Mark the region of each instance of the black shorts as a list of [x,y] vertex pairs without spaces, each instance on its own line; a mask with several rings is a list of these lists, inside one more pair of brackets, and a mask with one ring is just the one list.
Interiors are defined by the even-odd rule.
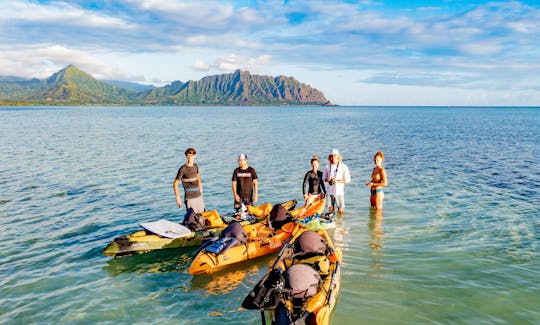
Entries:
[[246,206],[249,205],[253,205],[253,200],[250,196],[250,198],[240,198],[240,201],[235,201],[234,204],[234,209],[237,211],[239,211],[241,207],[242,203]]

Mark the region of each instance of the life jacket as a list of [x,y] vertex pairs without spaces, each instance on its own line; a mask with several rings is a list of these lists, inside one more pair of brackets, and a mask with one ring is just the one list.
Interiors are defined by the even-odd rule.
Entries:
[[278,204],[273,206],[272,210],[270,212],[270,223],[272,227],[272,228],[277,229],[281,228],[283,225],[287,223],[292,221],[292,217],[289,213],[287,209],[286,209],[280,204]]
[[196,214],[192,208],[188,208],[184,217],[182,224],[183,225],[193,231],[205,230],[206,226],[205,225],[205,218],[201,215],[203,214]]

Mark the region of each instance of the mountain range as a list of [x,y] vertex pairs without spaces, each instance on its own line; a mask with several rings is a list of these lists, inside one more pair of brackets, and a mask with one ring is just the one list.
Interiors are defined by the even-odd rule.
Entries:
[[41,81],[35,78],[28,80],[15,77],[0,76],[0,105],[168,105],[172,106],[189,105],[229,105],[233,106],[268,105],[332,105],[325,97],[322,92],[298,81],[292,77],[279,76],[274,77],[251,74],[247,71],[236,70],[234,73],[208,76],[196,81],[175,81],[163,87],[157,87],[113,80],[100,81],[73,65],[70,65]]

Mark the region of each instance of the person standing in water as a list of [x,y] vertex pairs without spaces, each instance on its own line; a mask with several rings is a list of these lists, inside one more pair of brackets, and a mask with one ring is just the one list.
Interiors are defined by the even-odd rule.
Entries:
[[246,205],[252,205],[258,201],[258,179],[257,174],[254,168],[248,166],[248,160],[247,155],[241,153],[238,157],[238,161],[239,167],[234,170],[232,177],[232,190],[234,198],[234,207],[236,211],[240,210],[242,204]]
[[342,157],[337,149],[333,149],[329,156],[329,164],[325,166],[323,173],[323,180],[327,183],[326,188],[328,212],[333,213],[335,208],[337,207],[339,214],[343,214],[345,206],[345,198],[344,189],[345,185],[351,181],[351,177],[349,171],[348,166],[342,162]]
[[185,152],[187,162],[179,168],[175,179],[173,185],[177,206],[180,208],[182,204],[178,188],[178,185],[181,181],[184,189],[184,202],[186,206],[186,210],[192,208],[195,213],[201,213],[206,210],[202,194],[202,183],[200,178],[198,166],[195,162],[196,154],[196,150],[193,148],[188,148]]
[[372,208],[378,209],[382,209],[383,205],[384,193],[382,187],[387,185],[387,180],[386,171],[382,164],[384,160],[384,154],[379,150],[374,157],[374,162],[375,166],[372,172],[371,178],[372,179],[365,183],[367,187],[370,187],[370,204]]
[[[304,179],[302,188],[305,201],[305,207],[307,207],[315,200],[324,198],[326,191],[323,180],[323,172],[318,170],[320,163],[318,157],[315,155],[312,156],[311,163],[312,169],[306,173]],[[306,184],[307,186],[307,193],[306,190]]]

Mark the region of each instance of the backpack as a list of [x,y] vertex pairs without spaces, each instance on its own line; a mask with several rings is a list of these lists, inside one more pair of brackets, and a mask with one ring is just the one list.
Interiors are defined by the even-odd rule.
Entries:
[[283,225],[287,223],[292,221],[292,217],[289,213],[281,204],[274,205],[270,213],[270,223],[272,227],[272,228],[277,229],[281,228]]
[[294,257],[298,259],[304,259],[309,258],[315,256],[325,255],[327,251],[327,246],[324,238],[317,233],[313,231],[304,231],[296,240],[294,244]]
[[188,228],[193,231],[196,231],[203,230],[206,228],[205,224],[205,220],[202,214],[196,214],[192,208],[188,208],[185,215],[183,220],[182,225]]

